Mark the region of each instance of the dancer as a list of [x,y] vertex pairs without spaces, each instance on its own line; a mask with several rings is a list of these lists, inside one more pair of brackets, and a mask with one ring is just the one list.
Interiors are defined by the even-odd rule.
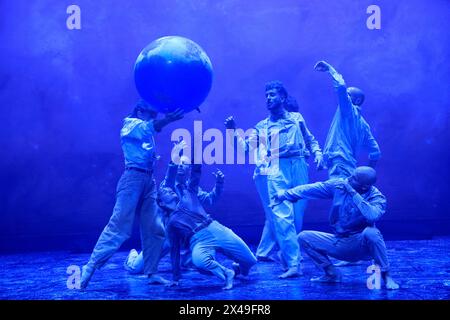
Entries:
[[121,130],[121,142],[125,160],[125,170],[120,179],[117,186],[116,202],[111,218],[101,234],[96,244],[88,262],[82,269],[80,288],[86,288],[95,270],[101,268],[109,259],[131,235],[133,223],[136,212],[140,211],[140,225],[142,245],[144,256],[144,272],[149,278],[149,283],[159,283],[164,284],[168,282],[156,273],[160,253],[164,240],[164,228],[156,207],[156,197],[155,182],[153,176],[153,167],[155,156],[155,146],[154,135],[167,125],[183,117],[183,111],[179,109],[172,113],[168,113],[163,119],[156,119],[156,112],[143,100],[139,100],[131,114],[124,119],[124,124]]
[[[379,146],[372,134],[370,127],[361,114],[361,106],[365,98],[364,93],[359,89],[355,87],[351,87],[347,88],[342,75],[337,72],[334,67],[324,61],[318,61],[313,69],[319,71],[329,73],[333,80],[335,89],[337,93],[339,104],[328,133],[324,148],[323,167],[328,168],[329,178],[344,178],[349,177],[356,167],[358,153],[364,150],[369,151],[369,161],[368,165],[374,168],[381,155]],[[334,265],[339,267],[360,264],[364,261],[359,261],[351,263],[346,261],[341,261]]]
[[[284,108],[288,94],[282,83],[278,81],[272,81],[266,84],[266,95],[267,107],[270,113],[269,117],[259,122],[255,127],[251,135],[245,141],[244,148],[246,152],[252,151],[266,142],[267,146],[266,156],[270,161],[270,172],[267,177],[268,195],[272,197],[277,194],[278,190],[290,188],[300,184],[308,183],[308,166],[304,158],[310,154],[314,154],[316,165],[320,164],[322,160],[322,154],[318,143],[307,127],[305,121],[300,113],[289,112]],[[273,229],[281,252],[282,264],[286,266],[284,273],[278,277],[285,278],[298,276],[299,250],[295,225],[294,209],[292,203],[286,202],[271,209]],[[236,123],[232,116],[225,119],[225,126],[236,134]]]
[[[265,215],[265,221],[260,241],[256,251],[256,256],[258,261],[265,261],[270,262],[280,260],[281,251],[278,251],[276,255],[275,251],[278,250],[275,233],[273,229],[272,216],[271,210],[269,206],[270,200],[268,192],[267,175],[263,172],[269,164],[265,159],[267,152],[264,146],[260,146],[259,151],[258,161],[256,161],[253,177],[258,194],[259,194]],[[308,201],[304,200],[293,203],[294,211],[294,221],[297,234],[301,231],[303,223],[303,215]],[[285,109],[289,112],[299,112],[299,106],[295,98],[289,95],[286,100]],[[239,143],[245,148],[245,142],[239,135],[237,138]],[[299,261],[303,259],[299,252]]]
[[349,178],[332,179],[322,182],[298,186],[287,190],[280,190],[273,200],[272,205],[276,207],[285,201],[296,201],[300,199],[334,199],[329,218],[334,234],[315,231],[302,231],[298,236],[298,240],[302,248],[319,268],[326,272],[323,276],[311,279],[311,281],[322,282],[341,282],[342,275],[331,262],[329,256],[338,259],[347,261],[368,260],[373,259],[379,267],[387,289],[399,289],[398,285],[390,275],[390,268],[385,245],[382,235],[375,225],[385,212],[386,200],[384,196],[374,185],[376,181],[376,171],[370,167],[358,167]]
[[369,166],[374,167],[381,155],[379,145],[373,136],[369,125],[361,114],[361,106],[365,98],[364,93],[359,89],[355,87],[347,87],[343,78],[331,65],[324,61],[318,61],[313,69],[319,71],[329,73],[333,80],[339,103],[338,107],[328,133],[324,148],[324,154],[323,158],[324,166],[328,168],[329,178],[344,178],[349,177],[357,166],[356,158],[359,152],[364,149],[369,152]]
[[[224,175],[219,169],[214,173],[215,177],[215,185],[210,192],[203,191],[199,186],[197,196],[203,206],[211,206],[216,203],[223,191]],[[144,265],[143,252],[138,253],[135,249],[132,249],[126,259],[124,265],[125,269],[134,274],[142,273],[144,269]],[[164,180],[160,183],[160,189],[168,187],[174,189],[175,187],[175,183],[180,183],[179,181],[184,179],[184,175],[178,177],[177,173],[178,165],[171,161],[168,166]],[[189,250],[181,257],[181,265],[186,267],[192,263],[191,254]],[[170,243],[167,236],[160,254],[160,259],[170,252]],[[183,140],[175,145],[172,152],[181,153],[186,144]],[[187,157],[182,156],[180,159],[180,164],[184,165],[188,163],[189,161]],[[165,216],[165,220],[167,220],[167,216]],[[165,225],[167,225],[167,221],[165,221]],[[159,207],[158,210],[162,210]]]
[[[225,282],[223,289],[228,290],[233,287],[233,280],[236,274],[248,275],[250,268],[256,263],[256,259],[251,251],[244,241],[240,238],[230,229],[213,220],[206,212],[198,195],[198,187],[201,174],[201,165],[197,164],[192,165],[180,164],[177,173],[178,179],[174,188],[166,187],[161,188],[158,193],[158,204],[168,216],[167,232],[171,246],[171,257],[173,276],[173,282],[169,285],[177,285],[181,276],[180,267],[180,249],[184,244],[188,244],[192,253],[192,262],[199,269],[205,272],[211,273]],[[233,265],[234,270],[228,269],[215,260],[215,254],[218,249],[227,256],[235,261]]]

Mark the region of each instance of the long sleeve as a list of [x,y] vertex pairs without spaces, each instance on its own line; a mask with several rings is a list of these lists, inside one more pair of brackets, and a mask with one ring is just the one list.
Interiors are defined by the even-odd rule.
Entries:
[[309,130],[307,126],[305,121],[304,120],[299,123],[303,136],[306,146],[311,153],[311,154],[315,154],[317,152],[321,152],[321,150],[318,142],[314,136]]
[[331,74],[333,78],[334,86],[335,90],[337,94],[338,98],[339,109],[343,119],[349,120],[353,120],[355,116],[355,113],[353,105],[347,91],[347,87],[343,78],[342,75],[336,72],[332,72]]
[[380,219],[385,212],[386,208],[386,201],[385,197],[381,194],[375,196],[367,201],[358,193],[353,196],[353,201],[360,211],[362,215],[366,218],[367,222],[371,223],[375,222]]
[[128,137],[136,139],[143,139],[150,135],[155,135],[156,133],[155,129],[153,125],[153,120],[148,121],[144,121],[140,119],[136,118],[126,118],[126,121],[121,131],[121,137]]
[[233,136],[234,141],[238,151],[247,153],[252,151],[257,148],[259,141],[259,133],[258,129],[254,128],[253,128],[247,138],[244,138],[240,135],[238,130],[235,130]]
[[174,188],[177,171],[177,167],[178,167],[175,163],[171,162],[170,162],[167,168],[165,177],[163,181],[161,182],[160,187],[167,187]]
[[221,195],[223,191],[223,183],[217,183],[217,181],[213,189],[209,192],[203,191],[200,187],[198,193],[198,198],[201,204],[211,206],[215,204]]
[[334,191],[334,186],[331,180],[313,183],[311,184],[301,185],[285,191],[284,195],[288,201],[296,201],[300,199],[328,199],[333,197]]
[[188,183],[188,189],[195,193],[198,193],[198,189],[201,176],[201,164],[194,164],[192,165],[191,166],[191,172],[190,177]]
[[181,276],[180,259],[180,244],[181,240],[178,235],[175,228],[171,225],[169,225],[168,230],[168,234],[171,247],[171,254],[170,252],[173,277],[174,282],[179,280]]
[[371,132],[370,127],[368,127],[367,130],[365,140],[365,147],[369,153],[369,160],[375,160],[373,161],[379,160],[381,156],[381,152],[378,144]]

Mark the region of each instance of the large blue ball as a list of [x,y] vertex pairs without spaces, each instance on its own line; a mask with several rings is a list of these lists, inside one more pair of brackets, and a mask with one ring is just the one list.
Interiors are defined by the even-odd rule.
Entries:
[[186,112],[192,111],[201,105],[207,96],[211,88],[212,82],[212,66],[209,58],[199,45],[192,41],[186,38],[175,36],[168,36],[157,39],[144,48],[137,58],[134,69],[135,84],[138,92],[142,98],[146,101],[157,111],[165,113],[173,111],[178,108],[182,108]]

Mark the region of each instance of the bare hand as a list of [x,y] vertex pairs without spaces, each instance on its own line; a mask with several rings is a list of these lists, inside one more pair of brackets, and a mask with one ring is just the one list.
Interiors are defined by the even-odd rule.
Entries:
[[233,116],[229,116],[231,117],[226,118],[224,122],[226,128],[229,129],[234,129],[236,128],[236,124],[234,119]]
[[215,174],[216,179],[216,183],[223,183],[224,181],[225,176],[218,168],[215,173],[214,171],[213,174],[214,176]]
[[323,154],[320,152],[316,152],[315,155],[314,162],[316,165],[317,170],[322,170],[323,168]]
[[165,118],[166,118],[168,122],[173,122],[183,118],[184,116],[184,110],[180,108],[179,108],[174,111],[166,114]]
[[324,61],[318,61],[314,67],[314,69],[317,71],[326,72],[330,70],[331,66],[331,65]]
[[271,207],[272,208],[286,200],[285,194],[285,190],[279,190],[276,195],[273,196],[270,203],[269,207]]
[[174,145],[171,154],[173,156],[177,156],[181,157],[184,152],[187,148],[187,144],[184,140],[180,140],[180,141],[174,143]]

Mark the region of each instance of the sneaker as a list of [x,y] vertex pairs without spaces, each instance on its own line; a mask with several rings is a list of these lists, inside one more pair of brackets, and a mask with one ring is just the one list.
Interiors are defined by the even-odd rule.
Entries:
[[81,276],[80,287],[81,289],[85,289],[87,287],[90,280],[96,269],[88,264],[82,267],[82,272]]
[[131,249],[126,259],[125,260],[123,265],[126,270],[133,273],[134,269],[129,266],[133,265],[135,260],[139,254],[138,253],[135,249]]

